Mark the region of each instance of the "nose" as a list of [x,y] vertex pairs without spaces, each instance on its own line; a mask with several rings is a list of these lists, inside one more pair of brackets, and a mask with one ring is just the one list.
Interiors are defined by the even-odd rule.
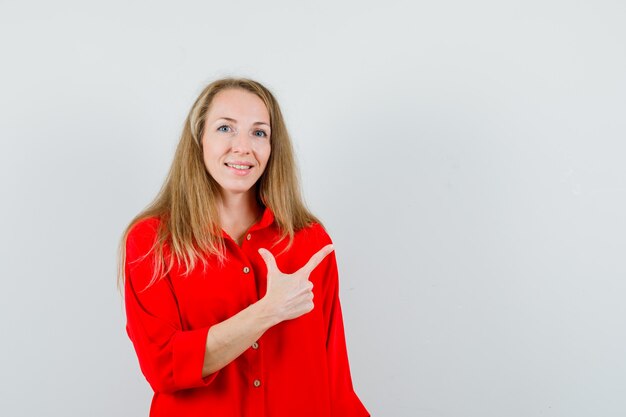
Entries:
[[236,153],[241,153],[245,154],[250,153],[252,145],[251,140],[246,133],[238,133],[233,136],[231,145],[232,151]]

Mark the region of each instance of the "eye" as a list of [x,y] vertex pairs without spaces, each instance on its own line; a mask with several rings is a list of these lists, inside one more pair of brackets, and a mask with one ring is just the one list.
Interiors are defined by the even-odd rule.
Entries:
[[230,126],[226,125],[219,126],[217,130],[221,132],[226,132],[229,130],[222,130],[222,128],[230,129]]
[[[263,130],[259,130],[261,129],[255,131],[255,136],[262,137],[267,137],[267,133]],[[258,134],[261,133],[261,135]]]

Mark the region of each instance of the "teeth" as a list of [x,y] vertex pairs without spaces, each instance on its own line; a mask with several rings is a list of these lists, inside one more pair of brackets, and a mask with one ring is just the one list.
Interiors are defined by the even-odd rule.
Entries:
[[250,169],[251,167],[246,165],[242,165],[230,164],[227,163],[228,166],[238,169]]

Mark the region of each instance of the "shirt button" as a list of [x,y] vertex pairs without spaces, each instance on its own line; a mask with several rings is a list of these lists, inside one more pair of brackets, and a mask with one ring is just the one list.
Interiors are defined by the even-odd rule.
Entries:
[[255,387],[259,387],[261,384],[260,380],[256,379],[257,380],[254,380],[253,384]]
[[248,240],[252,239],[251,238],[251,234],[248,234],[246,238]]
[[247,266],[243,268],[243,272],[246,274],[249,273],[250,270],[249,267],[248,268]]
[[252,344],[252,348],[254,349],[258,349],[259,346],[257,342],[255,342]]

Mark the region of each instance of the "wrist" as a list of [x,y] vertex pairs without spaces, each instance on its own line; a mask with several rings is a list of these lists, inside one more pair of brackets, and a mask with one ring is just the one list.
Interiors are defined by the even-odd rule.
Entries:
[[254,309],[253,314],[256,319],[259,320],[260,325],[264,331],[272,327],[277,324],[281,321],[278,316],[275,310],[272,306],[270,302],[264,297],[252,305],[253,309]]

